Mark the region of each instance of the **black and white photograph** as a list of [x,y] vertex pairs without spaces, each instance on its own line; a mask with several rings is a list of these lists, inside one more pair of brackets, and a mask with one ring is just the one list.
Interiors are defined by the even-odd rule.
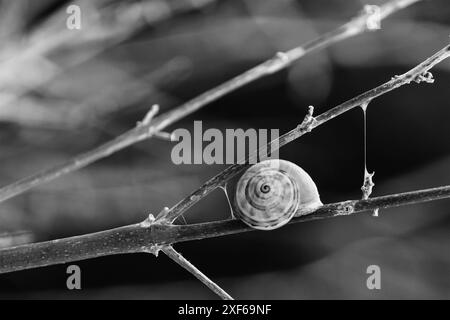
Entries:
[[0,0],[0,300],[172,300],[167,312],[186,320],[238,316],[268,319],[283,308],[276,301],[333,300],[450,300],[450,1],[443,0]]

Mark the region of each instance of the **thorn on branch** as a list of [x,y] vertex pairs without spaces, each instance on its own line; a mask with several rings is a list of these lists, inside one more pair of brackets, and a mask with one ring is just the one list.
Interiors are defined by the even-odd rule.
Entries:
[[277,52],[275,56],[272,59],[268,60],[264,67],[267,73],[271,74],[276,72],[282,69],[286,68],[287,65],[289,65],[290,61],[289,55],[283,52]]
[[156,244],[151,244],[151,245],[143,247],[141,247],[141,252],[145,253],[149,253],[155,255],[155,257],[158,257],[159,253],[163,248],[163,246]]
[[151,226],[155,221],[156,220],[154,216],[152,215],[154,214],[149,214],[149,215],[141,224],[142,227],[146,227],[147,228]]
[[148,126],[154,117],[159,111],[159,105],[156,104],[151,107],[151,108],[147,113],[142,121],[140,121],[136,124],[139,126]]
[[313,116],[314,108],[313,106],[309,106],[308,112],[307,114],[300,125],[297,128],[302,131],[306,132],[310,132],[313,128],[316,122],[316,120]]

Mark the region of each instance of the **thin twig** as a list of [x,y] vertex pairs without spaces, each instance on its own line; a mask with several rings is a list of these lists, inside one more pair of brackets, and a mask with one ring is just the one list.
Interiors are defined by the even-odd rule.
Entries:
[[291,142],[330,120],[354,108],[368,103],[373,99],[413,81],[430,83],[432,79],[429,70],[434,66],[450,56],[450,45],[448,45],[409,71],[399,76],[395,76],[389,81],[373,89],[367,91],[327,111],[316,117],[312,117],[312,108],[300,125],[255,152],[247,158],[239,160],[237,164],[232,165],[221,172],[209,180],[198,189],[182,200],[169,210],[164,211],[157,217],[157,221],[162,222],[171,223],[188,209],[218,187],[222,186],[229,180],[247,167],[260,154],[262,149],[270,149],[271,152]]
[[[373,13],[366,10],[362,12],[348,23],[309,42],[283,53],[278,53],[272,58],[214,88],[209,90],[193,99],[156,118],[149,124],[136,126],[136,127],[92,150],[77,156],[61,164],[17,181],[1,188],[0,193],[0,202],[21,194],[32,188],[53,180],[61,176],[82,168],[98,160],[108,156],[131,145],[149,138],[173,123],[185,117],[216,100],[256,80],[274,73],[288,67],[295,61],[307,54],[368,30],[368,22],[374,18]],[[392,0],[379,7],[379,18],[382,20],[395,12],[421,0]]]
[[[256,230],[236,219],[186,225],[158,224],[152,219],[140,223],[95,233],[61,239],[6,248],[0,250],[0,273],[5,273],[82,260],[111,255],[144,252],[156,254],[166,246],[182,242],[211,238]],[[289,224],[336,217],[352,215],[377,209],[386,209],[406,205],[422,203],[441,199],[450,198],[450,185],[440,187],[371,198],[364,200],[350,200],[324,205],[308,215],[302,215],[291,220]]]
[[171,246],[164,246],[161,250],[169,257],[178,264],[194,275],[198,279],[222,299],[225,300],[235,300],[231,296],[215,283],[194,266],[194,265],[187,260],[178,252]]

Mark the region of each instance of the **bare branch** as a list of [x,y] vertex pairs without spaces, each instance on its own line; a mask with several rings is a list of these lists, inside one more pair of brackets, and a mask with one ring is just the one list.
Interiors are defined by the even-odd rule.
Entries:
[[[0,250],[0,274],[22,270],[77,261],[110,255],[143,252],[157,254],[159,250],[176,243],[210,238],[251,231],[256,231],[239,220],[225,220],[198,224],[182,225],[158,224],[152,219],[140,223],[95,233],[61,239],[6,248]],[[441,199],[450,198],[450,185],[440,187],[372,198],[365,200],[352,200],[324,205],[310,214],[297,217],[292,219],[289,224],[336,217],[352,215],[364,212],[432,201]]]
[[178,264],[187,270],[195,276],[199,280],[204,284],[222,299],[225,300],[235,300],[231,296],[210,279],[199,270],[171,246],[164,246],[161,250],[169,257]]
[[222,186],[229,180],[243,170],[248,167],[252,160],[256,160],[257,155],[261,153],[261,149],[269,149],[273,151],[293,141],[317,127],[354,108],[365,104],[373,99],[413,81],[418,82],[424,81],[429,83],[430,75],[429,70],[434,66],[450,56],[450,45],[448,45],[409,71],[399,76],[395,76],[389,81],[375,88],[365,92],[327,111],[316,117],[312,117],[311,107],[304,120],[300,125],[270,143],[254,153],[249,157],[245,159],[241,159],[238,163],[227,168],[217,175],[209,180],[199,188],[169,210],[163,212],[157,217],[157,221],[162,222],[171,223],[188,209],[218,187]]
[[[21,246],[0,250],[0,273],[9,272],[26,269],[107,255],[138,252],[148,252],[156,254],[162,247],[179,242],[213,237],[253,230],[238,220],[231,220],[182,226],[171,225],[169,218],[175,218],[185,210],[225,181],[233,174],[243,169],[246,165],[238,164],[226,169],[172,209],[164,209],[156,220],[151,216],[142,223],[86,235]],[[281,137],[279,145],[282,146],[323,123],[363,103],[412,81],[422,81],[421,75],[427,74],[426,78],[431,79],[428,75],[430,69],[436,64],[442,61],[450,55],[450,44],[403,75],[394,77],[386,83],[362,94],[314,118],[311,109],[303,122],[296,128]],[[303,215],[291,221],[298,222],[352,214],[364,211],[385,208],[446,198],[450,197],[450,185],[437,188],[417,191],[375,198],[347,201],[326,205],[308,215]]]
[[[288,67],[295,61],[307,54],[368,30],[367,24],[369,20],[373,19],[373,13],[364,11],[348,23],[305,44],[292,49],[284,53],[278,53],[271,59],[260,64],[255,67],[208,91],[164,114],[154,119],[148,124],[137,126],[112,140],[92,150],[74,157],[66,162],[15,182],[0,189],[0,202],[21,194],[34,187],[46,183],[64,175],[82,168],[98,160],[108,156],[131,145],[149,138],[173,123],[187,116],[214,101],[256,80]],[[420,0],[392,0],[380,6],[380,19],[384,19],[395,12]]]

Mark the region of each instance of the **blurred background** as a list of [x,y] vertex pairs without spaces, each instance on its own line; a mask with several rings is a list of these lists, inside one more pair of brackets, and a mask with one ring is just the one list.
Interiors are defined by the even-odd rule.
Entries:
[[[277,51],[290,49],[342,24],[358,13],[365,4],[382,4],[377,0],[281,0],[277,1],[241,0],[56,1],[4,0],[0,2],[0,184],[5,185],[37,171],[48,168],[102,143],[133,127],[156,102],[164,112],[271,57]],[[293,225],[270,232],[255,232],[176,245],[177,250],[237,299],[435,299],[450,298],[450,201],[441,201],[381,211],[378,218],[365,214]],[[450,7],[446,0],[425,0],[413,5],[382,21],[382,30],[362,34],[305,57],[286,70],[260,80],[224,98],[168,128],[193,130],[193,120],[202,120],[204,128],[279,128],[281,134],[301,123],[309,105],[314,105],[316,115],[411,68],[447,44],[450,36]],[[166,206],[170,207],[226,167],[219,165],[173,165],[170,155],[174,142],[152,139],[133,146],[95,164],[0,204],[0,246],[47,240],[93,232],[138,222]],[[450,184],[449,103],[450,61],[445,61],[432,70],[436,81],[433,85],[414,83],[375,99],[368,107],[367,170],[375,171],[373,196],[383,195]],[[66,290],[67,264],[0,275],[0,298],[135,299],[216,299],[213,293],[161,253],[158,258],[148,254],[132,254],[76,262],[82,269],[82,291]],[[358,107],[281,149],[279,157],[295,162],[309,172],[318,185],[323,203],[360,198],[363,178],[363,112]],[[219,189],[186,213],[187,223],[225,219],[230,213],[223,193]],[[81,6],[81,30],[66,29],[66,7],[72,3]],[[377,264],[381,270],[381,290],[366,289],[366,267]]]

